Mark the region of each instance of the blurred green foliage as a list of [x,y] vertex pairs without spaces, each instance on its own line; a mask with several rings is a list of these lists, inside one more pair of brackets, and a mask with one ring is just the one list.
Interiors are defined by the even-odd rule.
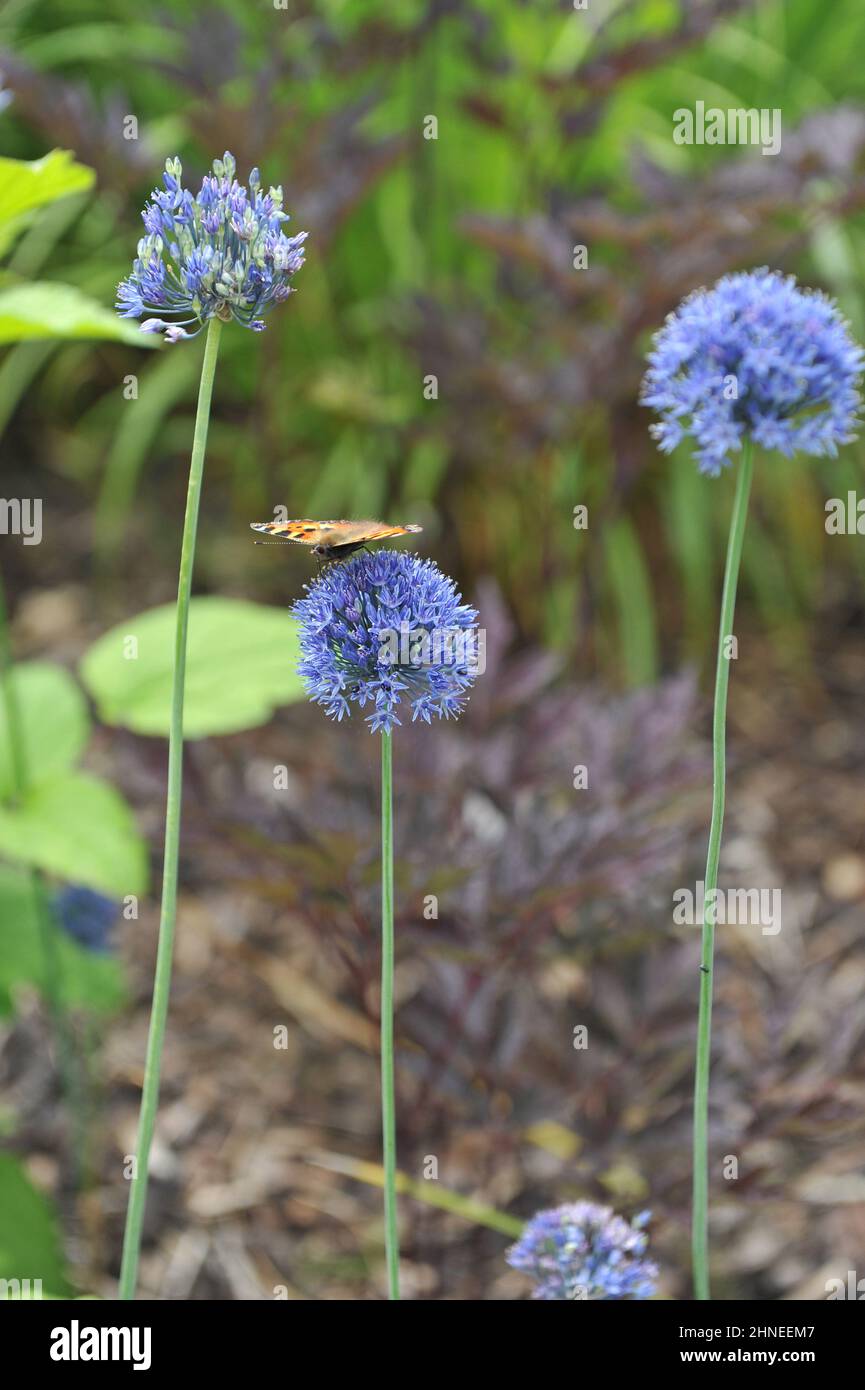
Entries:
[[[379,515],[422,522],[424,543],[470,592],[483,575],[496,578],[524,640],[543,640],[631,684],[651,679],[663,668],[710,653],[730,483],[698,479],[689,460],[659,457],[635,402],[648,335],[684,292],[734,266],[770,261],[838,294],[858,333],[864,333],[865,175],[861,121],[865,11],[860,0],[836,0],[828,24],[824,0],[593,0],[586,12],[556,0],[503,7],[492,0],[422,0],[391,7],[365,0],[288,0],[286,7],[179,0],[145,17],[131,0],[9,0],[0,19],[0,68],[13,101],[0,118],[3,154],[31,160],[60,144],[97,172],[94,194],[32,223],[16,252],[32,277],[47,271],[107,306],[135,251],[141,206],[168,154],[181,153],[191,184],[224,146],[284,188],[294,230],[310,229],[309,258],[291,301],[259,339],[235,330],[225,336],[208,460],[198,578],[202,586],[281,601],[296,594],[306,570],[304,558],[253,550],[246,525],[284,504],[292,515]],[[106,617],[124,612],[143,581],[156,601],[170,597],[200,347],[188,345],[144,356],[116,347],[42,343],[13,348],[0,366],[0,413],[17,459],[83,519],[71,570],[97,555]],[[836,463],[760,461],[743,596],[795,660],[827,602],[859,605],[856,545],[826,540],[822,505],[861,476],[859,446]],[[784,145],[776,160],[747,149],[673,144],[672,111],[696,102],[782,109]],[[570,518],[576,502],[590,505],[589,531],[577,536]],[[588,246],[588,270],[573,269],[573,245]]]
[[78,687],[62,668],[43,663],[25,663],[16,667],[9,678],[20,713],[24,784],[19,797],[11,798],[8,774],[10,762],[10,733],[5,711],[0,712],[0,777],[3,783],[0,811],[0,854],[15,863],[27,865],[117,897],[145,892],[148,877],[145,845],[134,825],[132,814],[122,797],[108,783],[75,767],[90,732],[90,719]]
[[[106,339],[137,341],[134,327],[117,319],[107,308],[70,285],[34,281],[26,277],[31,260],[26,256],[14,260],[0,282],[0,346],[33,340],[72,339]],[[75,163],[67,151],[54,150],[42,159],[29,162],[0,157],[0,255],[6,254],[28,228],[33,228],[37,218],[50,205],[67,199],[93,186],[93,171]]]
[[33,1185],[20,1162],[9,1154],[0,1153],[0,1209],[5,1217],[0,1235],[0,1296],[4,1301],[24,1298],[71,1297],[72,1289],[67,1276],[57,1221],[52,1206]]
[[[17,993],[22,989],[35,990],[50,998],[52,991],[56,991],[56,1000],[65,1009],[82,1009],[94,1013],[109,1013],[118,1009],[125,999],[121,967],[112,955],[92,951],[80,945],[52,920],[40,920],[41,911],[31,878],[25,873],[0,864],[0,920],[3,924],[0,958],[0,1015],[14,1010]],[[46,952],[42,933],[51,930],[50,957]],[[46,974],[51,968],[54,978],[49,981]]]
[[[184,705],[184,732],[187,739],[236,732],[266,723],[275,708],[303,697],[305,690],[296,670],[299,655],[296,622],[284,611],[237,600],[203,597],[190,602]],[[169,734],[176,614],[172,603],[127,620],[104,635],[87,651],[81,665],[82,677],[104,721],[143,734]]]
[[[125,800],[111,785],[77,766],[91,739],[91,717],[85,696],[73,677],[57,664],[35,661],[0,670],[4,698],[0,702],[0,1014],[14,1007],[16,990],[26,985],[44,994],[54,1007],[111,1010],[124,998],[119,964],[112,958],[84,949],[61,930],[51,906],[45,875],[96,890],[126,904],[146,892],[149,878],[147,848]],[[191,602],[185,726],[188,738],[233,732],[266,723],[276,706],[300,698],[304,690],[296,671],[296,625],[288,613],[247,602],[204,597]],[[82,677],[104,721],[143,734],[166,734],[169,714],[175,614],[173,605],[166,605],[126,621],[91,645],[82,662]]]

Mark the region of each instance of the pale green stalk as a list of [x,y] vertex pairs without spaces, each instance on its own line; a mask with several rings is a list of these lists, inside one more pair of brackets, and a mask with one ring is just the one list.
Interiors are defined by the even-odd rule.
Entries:
[[751,443],[746,439],[739,466],[728,540],[719,629],[713,722],[713,802],[704,886],[701,967],[694,1096],[693,1145],[692,1259],[695,1298],[709,1300],[708,1231],[708,1103],[711,1045],[714,939],[714,910],[709,904],[717,883],[725,800],[726,755],[725,750],[726,715],[730,656],[726,642],[732,635],[738,577],[743,544],[753,467]]
[[162,898],[157,956],[134,1167],[127,1209],[119,1292],[122,1300],[134,1299],[148,1181],[148,1169],[159,1095],[162,1057],[169,1001],[176,915],[182,786],[184,691],[189,608],[202,479],[212,393],[222,322],[215,316],[209,322],[205,342],[190,467],[179,571],[170,729]]
[[399,1254],[396,1195],[396,1144],[393,1033],[394,924],[393,911],[393,825],[392,802],[392,733],[382,732],[381,757],[382,911],[381,1014],[381,1096],[383,1151],[385,1237],[389,1300],[399,1300]]

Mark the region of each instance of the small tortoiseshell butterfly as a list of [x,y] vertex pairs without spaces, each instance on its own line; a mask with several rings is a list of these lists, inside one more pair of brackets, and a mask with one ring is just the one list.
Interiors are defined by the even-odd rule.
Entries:
[[278,542],[292,542],[311,546],[313,554],[322,559],[343,559],[370,542],[422,531],[422,526],[415,524],[392,526],[374,520],[331,520],[327,521],[296,520],[283,522],[250,523],[252,529],[276,538]]

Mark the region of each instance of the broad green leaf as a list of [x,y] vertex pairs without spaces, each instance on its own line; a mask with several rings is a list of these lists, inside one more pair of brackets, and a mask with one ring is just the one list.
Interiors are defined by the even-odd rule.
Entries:
[[[72,677],[60,666],[39,662],[16,665],[11,676],[11,686],[19,714],[22,749],[22,769],[26,786],[33,787],[71,766],[83,750],[89,737],[90,724],[85,697]],[[5,701],[0,701],[0,801],[8,799],[15,789],[15,783]]]
[[[296,671],[298,660],[297,625],[287,611],[240,600],[206,597],[191,600],[185,692],[184,734],[190,738],[236,732],[266,723],[276,707],[303,698],[304,690]],[[102,636],[87,652],[81,664],[81,675],[104,721],[143,734],[164,735],[168,734],[174,657],[175,606],[171,603],[135,616]]]
[[[40,919],[40,911],[48,913],[48,929],[52,932],[50,946],[58,996],[70,1007],[83,1007],[97,1013],[116,1010],[126,997],[119,962],[111,955],[87,950],[54,923],[47,891],[37,880],[35,885],[27,872],[0,866],[0,1013],[11,1010],[15,989],[27,984],[46,993],[47,951],[44,937],[45,919]],[[43,907],[39,908],[35,893],[45,894]]]
[[18,1159],[7,1153],[0,1153],[0,1299],[6,1300],[27,1295],[21,1284],[26,1280],[30,1281],[30,1297],[34,1296],[33,1280],[41,1280],[41,1293],[68,1297],[73,1291],[67,1278],[57,1217],[51,1202],[34,1187]]
[[70,771],[59,773],[30,791],[18,807],[0,807],[0,855],[46,870],[63,878],[120,897],[145,892],[147,881],[147,854],[127,804],[111,786],[88,774]]
[[30,163],[0,156],[0,255],[5,251],[13,238],[20,219],[37,208],[68,195],[82,192],[92,187],[95,179],[94,171],[76,162],[69,151],[55,150],[38,160]]
[[137,346],[154,348],[159,341],[152,336],[142,333],[138,325],[121,318],[71,285],[42,282],[15,284],[0,291],[0,344],[37,339],[107,339],[132,343]]

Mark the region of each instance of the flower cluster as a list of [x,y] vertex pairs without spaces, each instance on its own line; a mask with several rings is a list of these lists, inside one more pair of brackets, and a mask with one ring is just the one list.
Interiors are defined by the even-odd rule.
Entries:
[[57,921],[61,928],[87,949],[99,952],[107,950],[110,943],[110,935],[118,915],[118,903],[87,887],[71,885],[60,890],[54,900],[54,910]]
[[657,1266],[644,1257],[648,1237],[642,1228],[649,1219],[649,1213],[641,1213],[630,1224],[607,1207],[582,1201],[539,1212],[529,1222],[519,1241],[507,1251],[506,1259],[512,1267],[529,1275],[535,1282],[532,1298],[538,1300],[639,1300],[649,1298],[655,1293]]
[[322,705],[329,717],[339,720],[350,714],[350,703],[374,707],[366,718],[372,730],[389,732],[401,722],[396,712],[403,702],[411,708],[412,719],[431,723],[432,716],[457,717],[477,673],[477,612],[463,603],[452,581],[432,562],[404,552],[385,550],[375,554],[363,551],[345,562],[329,564],[292,609],[300,624],[301,672],[311,700]]
[[[137,318],[148,312],[161,315],[141,323],[144,332],[163,332],[170,342],[194,336],[212,316],[234,321],[256,332],[266,328],[262,315],[273,305],[285,301],[291,292],[289,278],[303,265],[305,232],[289,238],[281,229],[288,216],[282,209],[282,188],[262,191],[258,169],[250,171],[248,190],[235,179],[235,160],[227,151],[222,160],[215,160],[196,197],[181,185],[182,167],[178,158],[166,160],[163,190],[155,190],[142,214],[147,234],[139,242],[132,274],[118,286],[117,310],[122,317]],[[185,331],[189,324],[197,325],[192,333]]]
[[641,399],[663,418],[652,429],[661,449],[669,453],[687,436],[694,440],[700,471],[716,477],[748,435],[760,446],[790,456],[799,451],[816,456],[833,455],[854,436],[860,399],[857,387],[865,359],[834,302],[821,293],[798,288],[794,278],[764,269],[724,276],[711,291],[699,290],[684,300],[655,337]]

